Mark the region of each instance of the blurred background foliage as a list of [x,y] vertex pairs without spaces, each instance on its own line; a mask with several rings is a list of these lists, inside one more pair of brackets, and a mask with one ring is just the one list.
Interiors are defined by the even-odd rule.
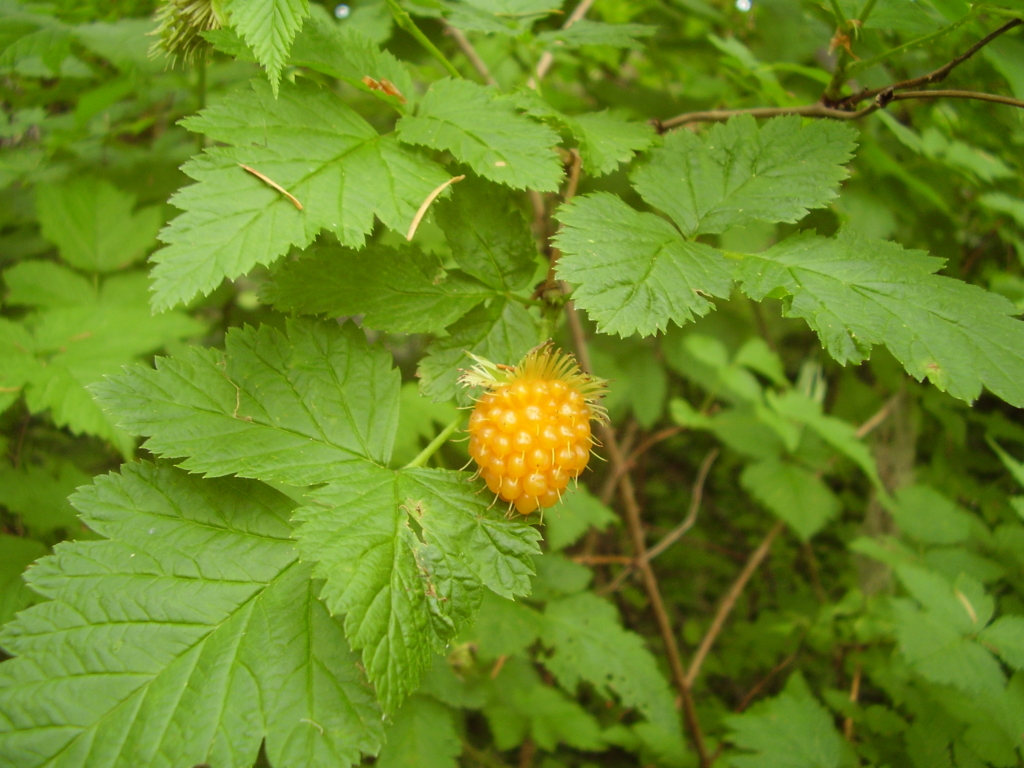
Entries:
[[[736,766],[1017,766],[1024,742],[1024,437],[1021,413],[986,393],[972,407],[909,378],[883,348],[858,368],[834,364],[804,323],[782,318],[779,302],[734,298],[705,318],[652,339],[592,337],[595,371],[613,380],[608,408],[631,463],[652,544],[684,522],[695,491],[703,491],[696,524],[655,560],[669,614],[679,630],[684,659],[692,658],[731,583],[766,535],[770,546],[707,657],[693,690],[709,756]],[[138,454],[135,442],[106,419],[84,387],[130,362],[191,344],[218,345],[229,327],[284,321],[259,300],[262,270],[229,284],[184,310],[150,314],[145,259],[174,210],[168,199],[186,180],[177,168],[203,145],[176,123],[261,72],[255,63],[207,47],[188,65],[152,52],[155,2],[60,0],[43,5],[0,0],[0,268],[3,282],[0,356],[0,623],[35,599],[19,580],[23,568],[64,539],[88,536],[65,500],[70,491]],[[628,573],[628,535],[613,513],[607,466],[597,466],[564,509],[550,511],[532,599],[514,604],[490,600],[477,626],[396,716],[380,765],[691,766],[699,760],[681,732],[637,722],[637,706],[674,708],[657,692],[630,693],[644,681],[572,680],[548,652],[560,610],[578,638],[593,635],[642,673],[630,650],[638,640],[668,669],[644,590]],[[549,46],[555,61],[541,88],[548,102],[570,116],[609,108],[636,120],[665,120],[692,110],[807,105],[821,97],[845,42],[836,36],[837,22],[864,11],[856,0],[596,0],[587,19],[654,28],[627,44],[551,43],[571,7],[533,22],[522,3],[412,1],[406,5],[429,35],[468,76],[474,74],[449,27],[462,29],[500,88],[521,86]],[[838,200],[795,225],[752,225],[707,238],[727,250],[760,251],[799,227],[829,235],[845,227],[944,258],[944,273],[1003,294],[1024,310],[1024,111],[974,100],[901,101],[858,121],[859,147]],[[1024,8],[1019,2],[971,5],[961,0],[878,0],[865,23],[849,27],[849,60],[859,67],[849,93],[918,76],[951,60]],[[385,336],[406,378],[394,463],[406,463],[453,417],[455,405],[421,398],[412,375],[429,337]],[[953,71],[945,86],[1024,98],[1024,38],[1017,29],[1000,37]],[[421,83],[443,74],[409,34],[395,27],[384,0],[356,0],[320,9],[409,62]],[[311,77],[336,88],[378,128],[387,129],[394,116],[366,91],[287,65],[284,78]],[[642,207],[622,168],[608,176],[581,179],[580,192],[609,190]],[[445,241],[428,217],[419,236],[424,247],[444,255]],[[466,455],[456,443],[431,461],[458,468]]]

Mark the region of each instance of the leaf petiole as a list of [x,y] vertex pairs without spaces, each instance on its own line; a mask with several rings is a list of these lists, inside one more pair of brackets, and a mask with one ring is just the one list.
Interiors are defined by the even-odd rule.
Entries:
[[399,5],[398,0],[385,0],[398,26],[414,37],[442,66],[451,76],[457,79],[461,79],[462,75],[440,50],[430,40],[417,25],[407,11]]
[[437,452],[440,448],[452,435],[460,427],[464,417],[460,414],[441,431],[416,457],[402,468],[407,469],[423,467],[433,454]]

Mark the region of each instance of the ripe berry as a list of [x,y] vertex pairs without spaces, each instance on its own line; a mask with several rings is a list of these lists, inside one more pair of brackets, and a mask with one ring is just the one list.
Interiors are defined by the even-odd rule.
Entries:
[[461,382],[467,386],[480,386],[489,390],[478,399],[469,422],[469,451],[489,489],[525,515],[558,502],[570,479],[578,476],[587,466],[592,448],[591,419],[607,424],[607,412],[597,402],[606,390],[605,382],[582,373],[572,356],[556,350],[549,343],[532,350],[516,367],[500,366],[473,355],[478,364],[462,375]]

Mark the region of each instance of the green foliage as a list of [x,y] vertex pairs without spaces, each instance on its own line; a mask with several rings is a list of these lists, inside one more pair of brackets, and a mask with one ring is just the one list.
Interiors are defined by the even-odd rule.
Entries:
[[258,61],[266,67],[276,96],[282,69],[292,42],[302,23],[302,18],[309,13],[308,0],[271,0],[265,3],[258,0],[224,0],[223,5],[230,24],[253,51]]
[[942,262],[919,252],[906,253],[895,243],[870,240],[845,231],[834,240],[808,235],[793,237],[759,255],[744,257],[738,272],[744,291],[757,301],[769,295],[786,297],[786,314],[805,319],[820,338],[824,347],[841,363],[865,360],[873,345],[884,344],[917,380],[929,379],[933,384],[964,400],[975,400],[984,386],[1011,404],[1024,405],[1024,393],[1019,376],[1011,374],[1024,347],[1024,325],[1013,317],[1018,310],[1006,299],[958,281],[935,275]]
[[[565,5],[537,0],[363,0],[350,6],[285,0],[0,1],[0,721],[2,766],[534,766],[548,768],[741,766],[1010,768],[1024,757],[1024,324],[1024,227],[1020,115],[1011,104],[961,98],[967,91],[1022,98],[1020,0],[975,5],[955,0],[771,0],[744,8],[728,0]],[[524,518],[488,491],[468,456],[465,410],[480,393],[457,384],[473,353],[506,367],[549,338],[607,383],[608,427],[593,425],[593,459],[558,505]],[[899,83],[949,64],[946,85]],[[167,56],[150,54],[158,12]],[[971,58],[955,59],[998,29]]]
[[557,190],[562,171],[554,147],[558,137],[550,130],[517,113],[513,102],[469,81],[444,79],[435,82],[422,98],[416,116],[404,116],[395,128],[404,142],[450,151],[456,159],[469,165],[479,176],[517,188],[531,188],[543,192]]
[[[392,136],[382,136],[337,96],[309,84],[283,86],[276,97],[264,83],[257,82],[186,122],[186,126],[228,146],[208,149],[182,169],[199,183],[181,190],[171,201],[185,211],[160,234],[166,245],[153,256],[153,307],[160,311],[214,290],[224,277],[235,278],[259,264],[271,264],[292,246],[307,247],[322,228],[334,232],[345,246],[361,247],[377,216],[388,226],[400,230],[407,228],[419,204],[445,177],[437,165],[401,147]],[[263,174],[301,201],[302,210],[268,183],[242,168],[244,164]]]
[[834,728],[829,714],[813,697],[802,678],[796,675],[791,677],[786,690],[772,700],[764,702],[742,715],[727,717],[727,723],[733,732],[730,739],[740,748],[756,753],[733,756],[729,762],[739,768],[755,767],[778,768],[839,768],[856,764],[849,749]]
[[203,480],[172,468],[136,463],[86,489],[74,499],[86,522],[106,540],[66,545],[31,569],[31,585],[48,599],[5,627],[1,642],[19,658],[2,665],[0,751],[18,765],[82,765],[214,763],[227,766],[251,766],[264,737],[269,758],[277,763],[353,762],[361,751],[375,751],[381,740],[380,717],[344,643],[340,624],[328,615],[290,538],[290,499],[255,482],[231,479]]

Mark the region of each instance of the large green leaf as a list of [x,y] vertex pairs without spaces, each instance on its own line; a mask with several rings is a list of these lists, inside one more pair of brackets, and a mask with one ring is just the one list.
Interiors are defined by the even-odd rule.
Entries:
[[397,421],[399,374],[391,368],[391,356],[378,347],[369,347],[361,330],[354,327],[300,320],[289,322],[287,335],[269,326],[231,330],[226,339],[226,353],[192,347],[184,355],[158,360],[156,370],[138,365],[93,387],[97,398],[125,430],[151,438],[144,444],[153,454],[173,458],[189,457],[180,466],[209,475],[233,474],[299,485],[328,481],[338,476],[346,465],[373,461],[383,464],[388,461]]
[[10,765],[103,768],[128,765],[161,768],[207,764],[230,768],[250,768],[265,738],[267,756],[274,765],[349,765],[379,748],[382,732],[380,715],[338,624],[316,597],[308,566],[299,561],[288,520],[292,501],[259,483],[234,479],[205,480],[174,469],[142,463],[127,465],[121,474],[103,477],[74,497],[85,521],[107,541],[66,544],[29,571],[30,585],[50,600],[25,612],[3,630],[0,641],[16,658],[0,665],[0,753]]
[[621,627],[616,607],[589,592],[584,592],[548,603],[541,635],[542,642],[554,650],[543,661],[564,688],[573,693],[581,681],[590,682],[603,696],[616,695],[624,706],[634,708],[648,720],[668,732],[678,731],[680,724],[669,687],[654,658],[646,648],[642,637]]
[[517,189],[530,188],[541,192],[556,191],[564,174],[555,148],[560,138],[552,130],[518,113],[512,101],[499,97],[496,92],[466,80],[443,79],[433,83],[421,100],[416,116],[404,116],[396,126],[400,139],[405,142],[450,151],[454,157],[467,164],[481,176]]
[[684,129],[668,134],[663,147],[652,151],[650,161],[632,175],[637,191],[652,205],[670,215],[687,236],[718,232],[755,221],[794,222],[806,215],[808,209],[822,207],[837,195],[838,183],[848,175],[844,165],[852,155],[856,130],[843,122],[823,120],[804,124],[797,116],[773,118],[759,128],[751,116],[738,116],[725,123],[714,125],[703,137]]
[[1008,299],[957,280],[935,275],[943,262],[918,251],[906,251],[894,243],[871,239],[846,230],[832,240],[809,234],[796,235],[760,254],[743,256],[737,274],[744,291],[756,301],[770,295],[784,297],[786,315],[804,318],[838,362],[859,362],[867,358],[873,345],[883,343],[916,379],[930,379],[936,386],[963,400],[975,400],[984,386],[1014,406],[1024,406],[1024,324],[1013,317],[1018,311]]
[[305,258],[284,263],[264,289],[263,298],[281,310],[335,316],[365,315],[363,323],[367,327],[391,332],[420,333],[438,332],[457,320],[478,303],[495,295],[495,291],[459,270],[445,271],[438,257],[410,248],[398,250],[374,243],[361,251],[325,246],[316,248]]
[[708,312],[712,307],[706,296],[727,297],[732,287],[730,267],[721,253],[710,246],[684,239],[670,223],[651,213],[636,211],[613,194],[597,193],[577,199],[560,209],[558,215],[564,226],[554,242],[564,252],[557,269],[558,278],[579,284],[573,293],[574,302],[589,313],[604,333],[649,335],[666,329],[670,321],[682,324]]
[[488,511],[488,501],[465,473],[423,469],[392,471],[364,463],[310,494],[314,503],[297,511],[299,547],[304,559],[315,562],[314,577],[325,579],[322,597],[332,612],[345,614],[345,630],[353,649],[362,651],[363,663],[386,711],[392,711],[415,688],[432,661],[432,654],[443,651],[448,641],[476,615],[484,586],[507,598],[530,592],[531,555],[537,551],[538,532],[530,526],[505,520],[499,512]]
[[28,261],[16,265],[3,274],[11,276],[12,297],[16,302],[50,307],[25,315],[20,323],[0,322],[0,354],[4,355],[6,374],[0,381],[0,406],[5,406],[24,388],[25,402],[32,413],[48,412],[56,425],[68,428],[73,434],[92,434],[111,441],[127,459],[134,452],[134,441],[104,414],[86,387],[143,355],[185,338],[202,335],[206,324],[177,311],[154,316],[148,307],[145,276],[139,272],[107,276],[98,287],[83,283],[79,275],[58,264]]
[[341,25],[326,14],[320,6],[313,6],[313,12],[306,20],[291,49],[290,60],[292,64],[311,68],[342,80],[399,108],[404,102],[397,96],[389,95],[382,90],[364,84],[363,78],[369,77],[377,81],[388,80],[408,101],[414,101],[419,97],[407,68],[388,51],[381,51],[374,42],[351,26],[351,19]]
[[396,713],[392,723],[386,732],[386,743],[374,764],[378,768],[457,768],[457,758],[462,750],[462,744],[455,726],[455,714],[448,706],[426,696],[417,695],[408,699]]
[[553,751],[560,742],[585,751],[596,751],[606,747],[596,718],[571,698],[555,687],[543,684],[537,671],[527,660],[520,657],[512,657],[501,667],[497,676],[489,686],[490,692],[484,709],[496,747],[501,750],[511,749],[530,737],[541,750]]
[[246,42],[256,56],[257,60],[266,68],[273,88],[276,95],[281,74],[291,44],[302,23],[302,19],[309,14],[309,0],[227,0],[222,4],[228,16],[230,24]]
[[156,244],[156,235],[162,223],[160,207],[154,206],[134,211],[136,198],[105,181],[91,176],[80,176],[55,184],[38,185],[35,192],[37,212],[43,236],[58,246],[62,259],[73,267],[89,272],[110,272],[139,259]]
[[[423,199],[448,177],[437,165],[400,146],[392,136],[382,136],[336,95],[308,82],[283,84],[277,99],[266,82],[256,81],[185,122],[189,129],[204,133],[213,141],[229,145],[211,148],[184,166],[183,171],[200,183],[183,188],[171,201],[185,212],[162,230],[161,239],[168,244],[153,255],[153,306],[159,311],[216,288],[224,277],[235,278],[259,264],[270,264],[294,246],[307,247],[322,228],[335,232],[343,245],[360,248],[378,216],[386,226],[405,232]],[[303,207],[301,211],[282,193],[240,166],[249,166],[289,192]]]
[[802,678],[797,675],[790,678],[785,690],[775,698],[757,705],[741,715],[728,716],[725,720],[732,733],[729,739],[736,747],[756,753],[730,755],[729,763],[737,768],[842,768],[859,764],[835,728],[831,716],[811,694]]
[[443,229],[454,259],[461,269],[499,291],[505,292],[523,288],[537,270],[537,249],[529,226],[517,207],[516,197],[507,189],[478,178],[469,178],[456,185],[450,199],[436,204],[434,210],[436,221]]
[[840,511],[840,502],[826,484],[811,471],[792,463],[775,459],[767,459],[748,466],[741,475],[741,483],[753,496],[787,524],[804,540],[808,540]]
[[642,48],[643,45],[638,38],[649,37],[655,33],[657,28],[649,25],[628,23],[612,24],[580,19],[567,28],[544,31],[537,35],[538,42],[545,45],[555,44],[559,47],[576,48],[586,45],[591,46],[608,46],[620,48]]
[[419,376],[423,394],[437,401],[449,400],[457,394],[457,380],[461,369],[472,364],[467,351],[503,364],[514,365],[527,351],[538,343],[538,324],[531,314],[515,301],[496,300],[485,306],[478,306],[456,323],[448,328],[449,336],[434,340],[427,348],[427,355],[419,364]]

